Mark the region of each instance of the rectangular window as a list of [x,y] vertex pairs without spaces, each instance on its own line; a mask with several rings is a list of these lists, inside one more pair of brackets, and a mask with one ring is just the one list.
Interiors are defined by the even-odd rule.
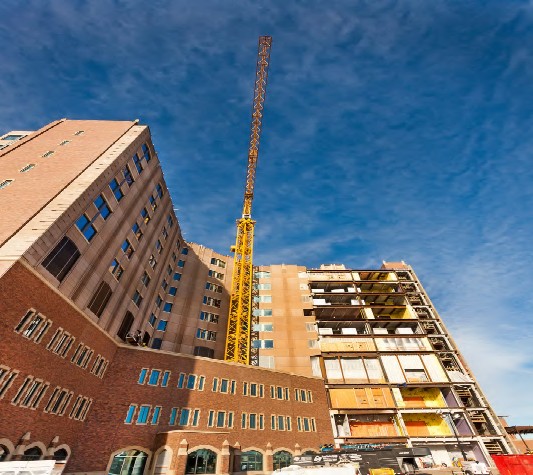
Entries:
[[150,376],[148,383],[150,385],[157,385],[159,379],[160,371],[158,370],[152,370]]
[[198,382],[198,388],[196,388],[200,391],[202,391],[204,388],[205,377],[204,376],[200,376]]
[[163,226],[162,233],[162,234],[165,240],[168,238],[168,233],[165,226],[164,228]]
[[172,269],[169,265],[167,268],[167,274],[170,276],[172,273]]
[[224,278],[224,274],[218,272],[213,270],[209,270],[208,272],[208,276],[211,277],[218,278],[216,279],[223,280]]
[[161,198],[163,197],[163,190],[161,184],[158,184],[156,187],[156,192],[160,199]]
[[42,266],[55,277],[58,281],[62,281],[76,262],[80,256],[80,252],[74,243],[70,239],[65,236],[61,240],[42,262]]
[[274,347],[273,342],[273,340],[253,340],[252,343],[252,347],[255,349],[271,349]]
[[158,322],[157,331],[165,331],[167,326],[167,321],[161,320]]
[[58,145],[61,145],[62,146],[67,144],[71,142],[69,140],[65,140],[63,141]]
[[163,312],[171,312],[173,305],[172,303],[166,302],[163,308]]
[[117,201],[118,203],[124,196],[124,195],[117,180],[113,179],[109,184],[111,190]]
[[308,401],[310,403],[314,402],[312,400],[312,395],[311,391],[307,391]]
[[142,302],[143,298],[139,291],[136,290],[132,299],[132,300],[137,307],[141,307],[140,306]]
[[154,314],[152,313],[150,317],[149,318],[149,325],[153,327],[154,327],[155,321],[156,323],[156,318]]
[[231,391],[230,391],[232,395],[236,394],[236,381],[232,380],[231,383]]
[[145,378],[148,370],[145,368],[144,367],[141,371],[138,382],[140,384],[144,384]]
[[251,383],[250,386],[250,396],[254,397],[257,396],[257,384],[255,383]]
[[190,410],[188,409],[182,409],[181,414],[179,425],[183,426],[187,426],[189,421]]
[[285,400],[290,400],[289,393],[289,388],[284,388],[284,392]]
[[228,415],[228,420],[227,427],[229,428],[233,428],[233,424],[234,414],[233,412],[229,412]]
[[200,315],[200,320],[213,323],[218,323],[219,315],[216,315],[211,313],[205,312],[201,312]]
[[282,400],[283,398],[283,388],[279,387],[277,387],[277,399]]
[[119,261],[116,259],[114,259],[111,264],[109,268],[109,270],[117,281],[119,281],[124,271],[124,270],[120,265]]
[[136,221],[132,228],[132,231],[135,236],[137,240],[137,241],[141,241],[143,234],[141,229],[137,222]]
[[273,399],[275,399],[275,388],[274,386],[270,386],[270,397]]
[[291,419],[290,417],[286,417],[286,429],[287,431],[291,431],[292,430],[291,427]]
[[216,307],[216,308],[220,308],[221,306],[221,300],[212,298],[213,297],[204,296],[203,300],[203,304]]
[[260,385],[259,386],[259,397],[263,398],[264,396],[264,385],[262,384]]
[[228,385],[229,381],[225,379],[222,379],[221,381],[220,392],[223,393],[227,393],[228,391]]
[[193,415],[192,424],[190,425],[194,426],[198,426],[199,424],[199,417],[200,411],[197,409],[195,409]]
[[169,226],[169,228],[171,228],[173,224],[173,221],[171,216],[169,215],[167,218],[167,222]]
[[126,166],[122,169],[123,177],[124,175],[124,180],[128,185],[130,187],[133,185],[134,181],[135,181],[133,177],[130,169],[128,165],[124,165]]
[[154,256],[152,254],[149,259],[149,264],[152,269],[155,270],[157,263],[157,262]]
[[259,303],[271,303],[272,301],[272,297],[269,295],[262,295],[258,296],[254,296],[254,302]]
[[88,217],[84,214],[76,221],[76,226],[84,236],[89,243],[97,233],[96,228],[92,224]]
[[285,430],[284,423],[284,416],[278,416],[278,430],[282,430],[281,431]]
[[259,324],[253,324],[253,331],[256,332],[272,332],[273,330],[273,324],[263,323]]
[[[130,405],[130,407],[129,407],[125,421],[127,423],[131,423],[135,412],[136,406],[134,405]],[[71,413],[71,417],[73,414],[74,413]],[[76,407],[76,406],[77,405],[73,406]]]
[[215,411],[211,410],[212,411],[209,411],[208,423],[208,427],[212,427],[214,422],[214,419]]
[[270,272],[268,271],[257,271],[259,272],[255,272],[255,278],[270,278],[271,276]]
[[170,425],[174,425],[176,423],[176,419],[178,411],[178,409],[176,408],[172,408],[170,419]]
[[155,303],[158,308],[160,308],[162,303],[162,299],[160,295],[158,295],[158,296]]
[[306,399],[306,394],[305,390],[301,390],[300,393],[300,398],[301,402],[307,402]]
[[276,417],[275,415],[271,415],[271,430],[276,430]]
[[218,267],[225,268],[226,266],[226,262],[216,258],[212,258],[211,260],[211,264],[213,265],[217,265]]
[[143,171],[143,167],[140,159],[139,158],[137,154],[134,154],[133,159],[134,164],[139,174]]
[[108,205],[103,196],[104,195],[99,195],[97,199],[94,202],[94,204],[98,210],[97,216],[99,213],[105,221],[111,214],[111,210]]
[[143,208],[142,212],[141,210],[141,217],[145,224],[148,225],[149,221],[151,220],[150,216],[147,211],[146,208]]
[[242,413],[241,428],[246,429],[247,425],[247,415],[246,413]]
[[195,375],[189,375],[187,381],[187,389],[195,389],[196,377]]
[[220,428],[224,427],[225,425],[225,417],[226,413],[222,411],[219,411],[217,414],[217,427]]
[[257,290],[271,290],[271,284],[269,283],[260,283],[258,284],[254,284],[254,288]]
[[184,381],[185,375],[186,374],[182,373],[179,376],[178,383],[177,387],[179,388],[183,388]]
[[250,414],[249,417],[249,428],[252,429],[256,429],[256,423],[257,415],[255,414]]
[[298,431],[301,431],[302,429],[301,418],[299,417],[297,417],[297,421]]
[[158,240],[157,239],[156,245],[156,249],[159,255],[160,253],[161,255],[161,253],[163,249],[163,247],[160,241]]
[[143,144],[142,146],[143,156],[145,160],[147,164],[149,162],[151,158],[150,154],[149,149],[146,144]]
[[137,420],[137,424],[144,424],[147,422],[150,410],[150,406],[141,406]]
[[156,407],[155,406],[154,411],[152,418],[152,422],[150,422],[154,425],[158,423],[161,407]]
[[183,268],[185,264],[186,263],[182,260],[179,260],[177,265],[179,266],[177,267]]
[[168,381],[170,374],[170,372],[169,371],[165,371],[163,375],[163,377],[161,385],[162,387],[166,387],[168,385]]
[[248,384],[249,383],[245,382],[243,384],[243,395],[246,396],[248,395]]
[[272,316],[272,309],[254,309],[253,312],[253,316]]
[[295,391],[295,401],[299,401],[299,392],[300,390],[298,389],[293,390]]
[[153,196],[152,195],[149,199],[150,205],[154,213],[157,208],[157,204]]
[[42,156],[44,158],[46,158],[50,156],[56,152],[53,151],[49,151],[45,152]]
[[177,292],[177,288],[175,287],[170,287],[168,292],[170,296],[175,296]]
[[309,419],[304,417],[303,422],[304,431],[308,432],[310,429],[309,423]]
[[213,381],[213,385],[212,390],[213,392],[217,392],[218,386],[218,378],[214,378]]
[[316,427],[315,420],[313,417],[311,420],[311,427],[313,432],[316,432]]
[[[102,281],[95,292],[88,305],[88,307],[97,317],[101,316],[112,294],[112,291],[109,285],[104,281]],[[118,272],[120,278],[121,272],[121,268],[119,267]]]
[[179,273],[174,273],[173,280],[178,281],[181,279],[181,274]]
[[121,248],[128,259],[132,259],[131,258],[134,252],[134,249],[129,241],[129,240],[126,239],[122,245]]
[[35,333],[39,327],[39,325],[43,322],[43,318],[39,315],[33,315],[32,319],[27,327],[22,333],[22,335],[28,338],[31,338]]
[[259,429],[262,430],[264,429],[264,416],[265,415],[261,414],[259,416]]
[[188,254],[188,248],[183,248],[181,252],[181,254],[186,255]]

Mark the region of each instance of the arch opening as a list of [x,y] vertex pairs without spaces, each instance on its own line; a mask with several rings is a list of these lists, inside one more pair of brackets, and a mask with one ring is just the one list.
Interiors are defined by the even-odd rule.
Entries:
[[263,471],[263,456],[260,452],[252,450],[241,454],[241,471]]
[[142,475],[145,467],[148,456],[146,453],[136,449],[125,451],[115,455],[111,464],[109,471],[109,475]]
[[38,447],[34,446],[24,451],[24,452],[21,458],[22,461],[27,461],[40,460],[43,454],[42,450]]
[[189,454],[188,453],[187,462],[185,473],[188,474],[212,474],[216,473],[216,465],[217,457],[216,453],[208,449],[200,449],[196,451]]
[[273,466],[274,470],[277,470],[282,468],[287,467],[292,464],[292,456],[289,452],[281,450],[273,454]]
[[6,461],[7,457],[10,455],[10,451],[9,450],[5,445],[1,444],[0,445],[0,462]]

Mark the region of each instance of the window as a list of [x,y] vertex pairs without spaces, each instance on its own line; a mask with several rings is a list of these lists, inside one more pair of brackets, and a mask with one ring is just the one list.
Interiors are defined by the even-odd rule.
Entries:
[[181,274],[179,273],[174,273],[173,280],[179,281],[181,278]]
[[272,430],[276,430],[276,417],[275,415],[271,415],[271,428]]
[[165,227],[163,227],[162,232],[162,234],[165,240],[168,238],[168,233]]
[[300,393],[300,401],[305,403],[306,401],[307,403],[306,396],[306,392],[305,390],[301,390]]
[[9,135],[5,137],[0,140],[9,141],[15,141],[20,139],[21,138],[26,137],[23,135]]
[[193,413],[192,421],[191,425],[194,426],[198,426],[199,422],[199,414],[200,412],[197,408]]
[[211,297],[204,296],[203,300],[203,304],[213,306],[219,308],[220,308],[221,304],[221,300],[219,299],[215,299]]
[[287,431],[291,431],[292,430],[291,427],[291,419],[290,417],[286,417],[286,429]]
[[249,429],[256,429],[257,415],[258,414],[249,414]]
[[214,422],[214,419],[215,411],[211,410],[212,411],[209,411],[208,423],[208,427],[212,427]]
[[56,152],[53,151],[49,151],[45,152],[42,156],[44,158],[46,158],[50,156]]
[[216,258],[212,258],[211,260],[211,264],[213,265],[217,265],[218,267],[225,268],[226,266],[226,262]]
[[131,423],[135,412],[136,406],[134,405],[130,405],[130,407],[129,407],[125,421],[125,423]]
[[94,204],[98,210],[98,214],[100,214],[104,220],[108,220],[107,219],[111,213],[111,209],[109,207],[107,203],[102,195],[98,195],[100,196],[94,201]]
[[23,173],[28,171],[35,167],[35,164],[29,164],[27,165],[18,171]]
[[187,383],[186,388],[189,389],[193,390],[195,389],[196,379],[196,375],[189,375],[187,379]]
[[167,267],[167,274],[170,276],[172,273],[172,269],[170,265]]
[[257,290],[271,290],[271,284],[269,283],[261,283],[259,284],[254,284],[254,288]]
[[147,422],[150,410],[150,406],[141,406],[139,412],[139,414],[137,420],[137,424],[144,424]]
[[147,163],[151,160],[149,159],[151,159],[149,150],[146,144],[143,144],[142,149],[143,153],[143,157]]
[[157,208],[157,204],[153,196],[150,196],[149,201],[151,207],[154,212],[155,212],[156,208]]
[[259,296],[254,296],[254,302],[258,303],[260,302],[267,303],[271,303],[272,301],[272,297],[268,295],[263,295]]
[[84,213],[76,222],[76,226],[84,236],[89,243],[97,232],[91,221],[89,219]]
[[140,384],[144,384],[145,378],[148,370],[145,368],[144,367],[141,371],[138,383]]
[[163,312],[171,312],[173,305],[172,303],[166,302],[164,306],[163,307]]
[[184,381],[185,379],[185,375],[184,373],[180,373],[178,381],[178,383],[177,387],[179,388],[183,388]]
[[255,278],[270,278],[271,276],[270,272],[268,271],[257,271],[259,272],[255,272]]
[[126,166],[122,169],[123,177],[124,175],[124,180],[128,185],[130,187],[133,185],[134,181],[135,181],[133,177],[130,169],[128,165],[124,165]]
[[[101,316],[112,294],[112,291],[110,287],[106,282],[102,281],[99,285],[88,305],[89,310],[91,310],[97,317]],[[120,273],[117,279],[120,278],[122,268],[119,266]]]
[[80,135],[84,133],[84,131],[80,130],[81,131],[77,131],[74,135]]
[[319,346],[319,342],[316,340],[308,340],[308,347],[311,349],[316,349],[320,348]]
[[132,299],[134,303],[139,308],[142,302],[143,298],[139,291],[137,290],[136,290]]
[[135,251],[130,242],[126,239],[121,247],[121,248],[129,260]]
[[310,431],[309,419],[307,418],[303,418],[303,428],[305,432]]
[[198,388],[196,388],[200,391],[202,391],[204,387],[205,378],[204,376],[200,376],[198,380]]
[[[152,342],[152,344],[151,348],[154,349],[160,349],[162,344],[162,339],[160,338],[154,338]],[[147,335],[146,333],[145,336]]]
[[159,255],[160,253],[161,255],[161,253],[163,249],[161,242],[158,240],[157,239],[156,245],[156,249]]
[[261,414],[259,416],[259,429],[262,430],[264,429],[264,416],[265,415]]
[[262,384],[260,385],[259,386],[259,397],[263,398],[264,396],[264,385]]
[[136,167],[137,171],[139,174],[142,173],[143,169],[142,163],[137,154],[134,154],[133,159],[134,164]]
[[3,180],[5,181],[0,182],[0,189],[7,187],[10,184],[15,180],[9,179],[7,180]]
[[273,399],[275,399],[275,388],[274,386],[270,386],[270,397]]
[[138,242],[141,241],[141,240],[143,236],[142,229],[141,231],[140,227],[136,221],[132,228],[133,233],[135,236]]
[[118,332],[117,331],[117,336],[124,341],[126,341],[126,337],[129,332],[134,321],[134,318],[132,313],[128,311],[125,315]]
[[216,279],[223,280],[224,278],[224,274],[218,272],[213,270],[209,270],[208,273],[209,277],[218,278]]
[[185,264],[186,263],[182,260],[179,260],[177,265],[178,267],[183,268]]
[[154,411],[152,418],[152,424],[157,424],[158,422],[159,417],[161,409],[161,407],[156,407],[155,406]]
[[311,391],[307,391],[308,402],[310,403],[314,402],[312,400],[312,395]]
[[253,312],[253,316],[272,316],[272,309],[254,309]]
[[228,418],[227,427],[229,428],[233,428],[234,413],[233,412],[229,412],[228,414]]
[[253,348],[256,349],[271,349],[274,347],[273,342],[273,340],[254,340],[253,343]]
[[156,191],[158,196],[160,197],[158,198],[162,198],[163,196],[163,190],[161,184],[159,184],[156,187]]
[[200,315],[200,320],[213,323],[218,323],[219,315],[216,315],[211,313],[205,312],[201,312]]
[[186,255],[188,254],[188,248],[183,248],[181,252],[181,254]]
[[171,228],[173,224],[173,221],[171,216],[169,215],[167,218],[167,222],[169,226],[169,228]]
[[161,284],[161,288],[162,286],[163,290],[167,290],[166,289],[168,285],[169,284],[165,281],[167,280],[163,280]]
[[289,393],[289,388],[284,388],[284,397],[286,401],[290,400]]
[[30,338],[34,335],[37,330],[39,326],[43,321],[43,317],[39,315],[34,314],[29,324],[26,329],[22,332],[22,335],[28,338]]
[[257,384],[255,383],[251,383],[250,386],[250,396],[254,397],[257,396]]
[[170,425],[174,425],[176,422],[176,418],[178,411],[178,409],[176,408],[172,408],[170,419]]
[[175,287],[170,287],[168,292],[170,296],[175,296],[177,292],[177,288]]
[[220,391],[222,393],[227,393],[228,391],[228,385],[229,381],[225,379],[223,379],[221,380]]
[[282,430],[281,431],[285,430],[285,426],[284,421],[285,423],[284,416],[278,416],[278,430]]
[[168,385],[169,375],[170,377],[170,373],[169,371],[165,371],[163,375],[161,386],[164,387],[165,387]]
[[213,291],[213,292],[222,293],[222,286],[207,282],[206,285],[206,290]]
[[152,254],[149,259],[149,264],[152,269],[155,270],[157,263],[157,262],[154,256]]
[[273,324],[267,324],[263,323],[265,324],[253,324],[253,331],[256,332],[262,332],[260,331],[267,332],[272,332],[273,330]]
[[283,388],[279,387],[277,387],[277,399],[282,400],[283,398]]
[[147,208],[143,208],[142,212],[141,210],[141,215],[142,219],[147,226],[151,218],[150,217],[146,209]]
[[219,411],[217,414],[217,422],[216,427],[218,427],[220,428],[225,426],[225,419],[226,413],[222,411]]
[[214,351],[212,348],[208,348],[203,346],[195,346],[193,351],[193,355],[195,356],[199,356],[203,357],[212,358],[214,357]]
[[232,395],[236,394],[236,381],[232,380],[231,383],[231,391],[230,391]]
[[311,332],[315,332],[315,325],[312,323],[305,323],[306,331]]
[[157,385],[159,379],[160,373],[160,371],[158,370],[152,370],[150,376],[148,383],[150,385]]
[[212,390],[213,392],[217,392],[218,388],[218,378],[214,378],[213,381],[213,385]]
[[142,274],[141,279],[141,281],[146,288],[147,288],[149,284],[151,279],[147,272],[146,271]]
[[246,429],[247,425],[247,415],[246,413],[242,413],[241,427],[244,429]]
[[205,340],[216,341],[216,332],[201,329],[197,329],[197,331],[196,338]]
[[157,327],[157,331],[165,331],[167,326],[167,321],[161,320],[160,320]]
[[115,258],[109,268],[110,273],[114,276],[117,281],[119,281],[121,276],[122,276],[124,270],[120,265],[119,261]]
[[14,371],[10,368],[2,365],[0,368],[0,398],[2,398],[11,385],[18,375],[18,371]]
[[62,146],[67,144],[71,142],[69,140],[65,140],[63,141],[58,145]]
[[162,303],[162,299],[160,295],[158,295],[158,296],[155,303],[158,308],[160,308]]

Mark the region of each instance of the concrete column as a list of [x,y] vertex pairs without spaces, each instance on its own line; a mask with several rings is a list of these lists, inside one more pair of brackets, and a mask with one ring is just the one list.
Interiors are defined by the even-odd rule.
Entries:
[[267,447],[264,464],[264,471],[268,472],[272,472],[274,470],[273,465],[273,455],[272,446],[269,441],[267,445]]
[[296,456],[300,456],[301,454],[301,448],[299,444],[297,442],[295,445],[295,451],[294,451]]

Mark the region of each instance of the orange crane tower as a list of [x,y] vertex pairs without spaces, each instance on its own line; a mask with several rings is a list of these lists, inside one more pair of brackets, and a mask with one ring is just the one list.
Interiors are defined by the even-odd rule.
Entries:
[[252,204],[254,193],[255,178],[267,82],[272,36],[260,36],[259,40],[250,139],[249,143],[247,173],[242,217],[237,222],[237,230],[236,245],[231,247],[231,251],[235,253],[229,316],[225,353],[225,360],[249,365],[250,353],[250,339],[252,303],[253,239],[255,222],[251,218]]

